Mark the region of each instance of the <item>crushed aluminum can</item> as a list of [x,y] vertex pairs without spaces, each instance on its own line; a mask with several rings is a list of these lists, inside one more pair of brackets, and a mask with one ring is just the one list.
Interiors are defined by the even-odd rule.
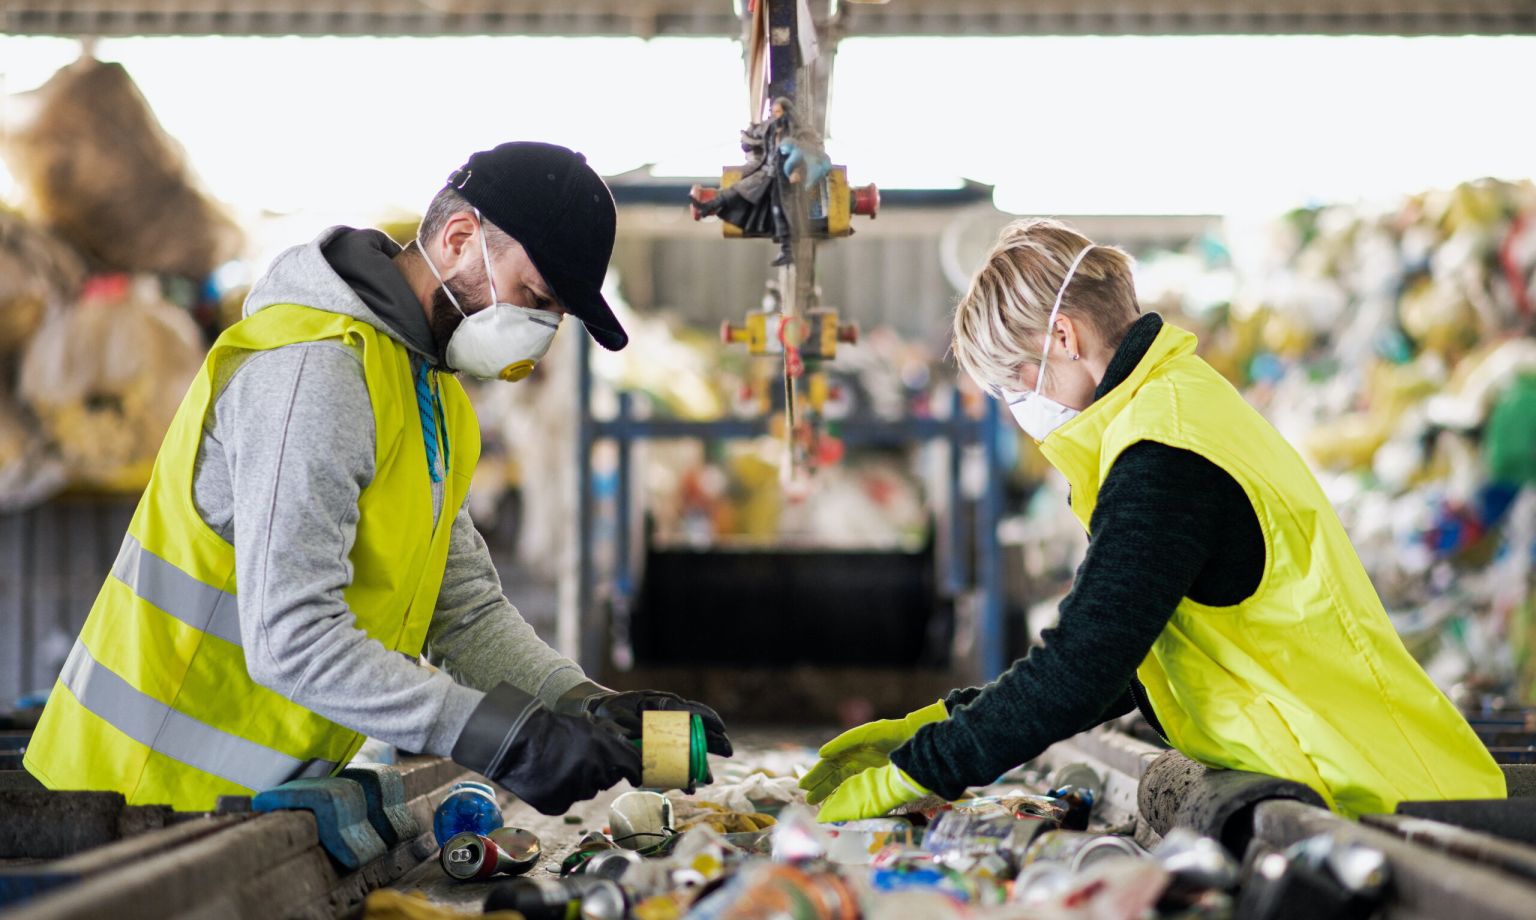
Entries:
[[643,863],[643,858],[633,851],[622,849],[614,849],[595,853],[585,863],[579,871],[583,875],[618,881],[627,873]]
[[675,872],[688,870],[669,871],[670,867],[662,861],[648,860],[629,850],[616,849],[595,854],[580,871],[583,876],[618,882],[632,898],[644,898],[662,894],[679,886]]
[[[483,909],[488,913],[500,910],[515,910],[529,920],[621,920],[628,908],[628,897],[619,885],[611,880],[576,876],[562,879],[520,878],[499,883],[487,894]],[[591,899],[590,910],[586,904]]]
[[615,882],[606,880],[582,895],[580,899],[579,916],[582,920],[624,920],[627,916],[631,905],[629,898],[621,886]]
[[562,861],[559,875],[563,877],[582,872],[586,863],[598,853],[614,850],[617,846],[611,838],[599,831],[590,831],[580,838],[571,852]]
[[1048,781],[1052,790],[1071,786],[1089,790],[1097,801],[1104,793],[1104,781],[1092,767],[1082,763],[1071,763],[1062,766],[1051,773]]
[[[1063,864],[1074,870],[1114,857],[1143,857],[1146,853],[1130,839],[1122,836],[1059,829],[1047,831],[1034,838],[1023,855],[1022,864],[1028,866],[1040,862],[1049,862]],[[1079,856],[1086,850],[1089,855]]]
[[543,853],[540,838],[533,832],[523,828],[504,826],[493,831],[486,835],[517,866],[518,871],[526,871],[536,865]]
[[1367,845],[1352,842],[1335,845],[1327,857],[1327,865],[1339,883],[1356,895],[1373,899],[1383,892],[1390,877],[1390,865],[1384,853]]
[[471,832],[461,832],[454,835],[442,846],[439,856],[440,865],[447,875],[458,880],[463,880],[488,877],[496,872],[495,845],[482,835]]
[[1240,869],[1237,863],[1221,844],[1212,838],[1202,836],[1188,828],[1173,828],[1153,850],[1152,854],[1174,877],[1175,883],[1181,887],[1230,891],[1237,886]]
[[495,875],[515,875],[526,872],[536,864],[541,854],[541,846],[537,836],[524,829],[502,827],[486,835],[464,832],[455,835],[440,849],[440,865],[450,877],[461,880],[490,878]]
[[1090,866],[1114,859],[1141,859],[1147,856],[1146,851],[1128,837],[1105,834],[1085,843],[1073,856],[1070,865],[1072,871],[1079,872]]
[[1237,915],[1262,920],[1278,920],[1294,916],[1367,916],[1380,907],[1390,880],[1390,865],[1384,853],[1361,843],[1336,841],[1325,833],[1296,843],[1281,853],[1269,853],[1260,859],[1237,899]]

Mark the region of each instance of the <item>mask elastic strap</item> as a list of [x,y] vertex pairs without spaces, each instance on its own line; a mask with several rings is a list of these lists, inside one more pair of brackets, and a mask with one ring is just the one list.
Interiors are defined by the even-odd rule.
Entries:
[[493,278],[487,240],[487,234],[484,218],[476,207],[473,211],[480,222],[480,240],[491,298],[491,304],[499,304],[499,298],[496,291]]
[[1049,315],[1046,332],[1047,338],[1042,355],[1040,371],[1037,377],[1037,382],[1034,392],[1040,394],[1044,378],[1046,363],[1054,338],[1054,325],[1060,310],[1066,290],[1078,267],[1090,250],[1094,249],[1096,244],[1090,244],[1080,252],[1071,264],[1057,293],[1053,307]]
[[444,280],[417,236],[412,242],[416,245],[430,271],[448,297],[453,306],[467,319],[467,315]]

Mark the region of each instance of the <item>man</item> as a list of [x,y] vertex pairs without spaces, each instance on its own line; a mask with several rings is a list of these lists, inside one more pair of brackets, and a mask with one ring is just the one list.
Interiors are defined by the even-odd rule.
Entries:
[[539,639],[503,595],[487,551],[465,508],[480,441],[475,414],[453,370],[483,378],[522,379],[547,350],[564,314],[575,315],[604,348],[620,350],[628,339],[599,291],[615,238],[615,207],[606,186],[578,153],[543,143],[508,143],[473,155],[430,203],[414,245],[401,249],[381,233],[338,227],[280,255],[246,300],[245,318],[218,339],[171,426],[116,563],[53,690],[24,763],[48,788],[118,790],[132,803],[168,803],[179,809],[210,809],[220,794],[248,794],[299,777],[329,774],[348,761],[368,735],[407,749],[445,755],[493,779],[545,813],[555,814],[619,781],[641,778],[636,739],[643,709],[687,709],[703,716],[712,753],[732,752],[721,721],[709,707],[657,691],[614,692],[598,685]]

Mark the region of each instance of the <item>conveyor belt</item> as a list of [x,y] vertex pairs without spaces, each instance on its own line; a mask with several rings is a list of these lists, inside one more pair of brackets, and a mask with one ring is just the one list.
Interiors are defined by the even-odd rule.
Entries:
[[[401,764],[407,804],[424,831],[357,870],[346,871],[322,849],[314,815],[303,811],[176,816],[162,827],[148,830],[118,822],[120,839],[92,844],[81,852],[39,860],[0,860],[0,873],[54,873],[54,889],[13,906],[7,920],[69,920],[109,915],[125,918],[179,918],[356,917],[368,892],[383,887],[420,892],[438,905],[477,912],[494,883],[452,881],[441,870],[430,829],[432,812],[455,782],[476,776],[441,758],[410,758]],[[1530,916],[1527,906],[1536,902],[1536,848],[1423,819],[1386,818],[1357,824],[1302,802],[1265,799],[1244,812],[1253,836],[1248,862],[1317,834],[1368,845],[1386,854],[1396,883],[1382,916],[1389,918],[1461,915],[1500,917]],[[1035,764],[1050,771],[1091,767],[1104,782],[1094,821],[1155,845],[1158,833],[1200,811],[1174,807],[1153,823],[1137,801],[1158,798],[1147,786],[1165,782],[1175,771],[1148,768],[1167,752],[1112,730],[1098,729],[1051,748]],[[544,855],[530,875],[551,877],[582,834],[606,826],[608,803],[628,785],[571,809],[572,820],[541,815],[528,806],[503,795],[503,813],[508,823],[539,835]],[[811,747],[831,734],[830,730],[738,732],[738,750],[743,760],[760,761],[765,752],[787,743]],[[1208,798],[1222,792],[1224,784],[1185,770],[1174,779]],[[1523,767],[1510,767],[1512,791],[1531,791]],[[6,815],[7,826],[17,825],[15,813]]]

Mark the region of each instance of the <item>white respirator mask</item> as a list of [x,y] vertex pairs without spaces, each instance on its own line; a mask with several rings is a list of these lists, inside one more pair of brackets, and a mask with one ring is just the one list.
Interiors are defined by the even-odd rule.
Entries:
[[417,237],[416,243],[433,275],[437,279],[453,305],[464,317],[449,339],[446,350],[447,364],[453,369],[481,379],[516,382],[529,376],[537,363],[548,351],[562,319],[561,313],[521,307],[498,299],[492,274],[484,220],[476,208],[476,216],[481,221],[480,240],[492,304],[472,315],[466,314]]
[[1042,390],[1047,362],[1054,336],[1054,325],[1060,309],[1066,289],[1083,259],[1095,245],[1091,244],[1080,252],[1071,264],[1057,293],[1046,327],[1046,338],[1035,389],[1027,392],[1002,391],[1001,395],[1021,429],[1037,442],[1042,442],[1053,432],[1080,414],[1080,410],[1070,408],[1043,395]]

